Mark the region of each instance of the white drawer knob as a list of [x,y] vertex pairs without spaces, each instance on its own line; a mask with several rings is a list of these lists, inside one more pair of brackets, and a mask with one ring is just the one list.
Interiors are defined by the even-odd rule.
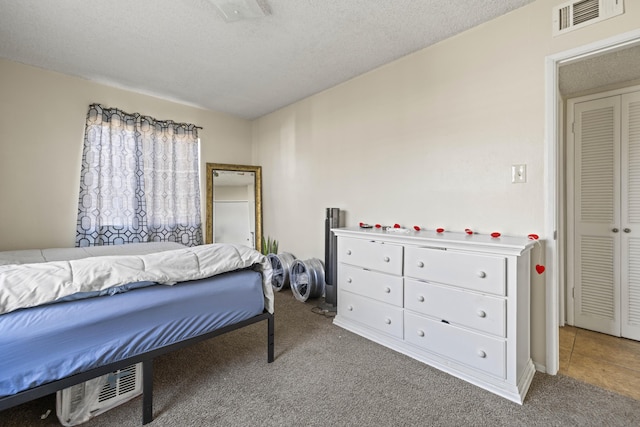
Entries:
[[391,320],[390,318],[386,318],[385,321],[385,322],[387,325],[391,324]]
[[418,336],[423,337],[425,336],[425,332],[421,330],[418,330],[417,333]]
[[351,305],[348,306],[348,311],[353,311],[353,306]]
[[479,271],[478,273],[478,277],[483,278],[485,278],[487,276],[486,272],[483,271]]
[[477,353],[480,358],[486,358],[486,353],[482,350],[478,350],[478,352]]
[[424,302],[425,300],[424,296],[418,296],[417,299],[420,302]]
[[478,310],[477,313],[478,316],[482,318],[486,317],[486,312],[482,310]]
[[385,287],[384,291],[385,293],[389,293],[391,292],[391,288],[389,287]]
[[417,265],[419,268],[423,268],[424,266],[424,262],[420,261],[419,262],[418,260]]
[[348,282],[346,283],[352,283],[352,278],[348,277],[346,281]]
[[347,255],[351,255],[352,253],[352,251],[348,249],[346,252]]
[[390,258],[386,256],[383,258],[384,262],[389,262],[390,260]]

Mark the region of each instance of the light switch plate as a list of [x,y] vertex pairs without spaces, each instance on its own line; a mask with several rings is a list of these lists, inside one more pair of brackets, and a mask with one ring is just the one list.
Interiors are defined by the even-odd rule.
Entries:
[[511,173],[512,177],[512,183],[526,183],[526,164],[520,164],[518,165],[512,165]]

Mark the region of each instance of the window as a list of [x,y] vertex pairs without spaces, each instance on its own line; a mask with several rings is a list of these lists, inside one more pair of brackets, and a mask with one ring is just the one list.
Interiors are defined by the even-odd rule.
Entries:
[[129,114],[114,108],[106,108],[93,103],[88,110],[85,132],[81,174],[76,241],[76,246],[93,246],[155,241],[172,241],[191,246],[202,244],[202,232],[199,181],[199,150],[198,127],[194,125],[162,121],[138,114]]

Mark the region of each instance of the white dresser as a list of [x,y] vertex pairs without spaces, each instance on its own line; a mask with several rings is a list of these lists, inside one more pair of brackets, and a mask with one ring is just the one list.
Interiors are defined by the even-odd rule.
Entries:
[[333,230],[337,236],[338,280],[337,314],[334,324],[449,373],[494,393],[521,404],[532,381],[535,369],[530,356],[530,250],[535,242],[524,238],[507,237],[493,238],[487,235],[426,231],[407,231],[341,228]]

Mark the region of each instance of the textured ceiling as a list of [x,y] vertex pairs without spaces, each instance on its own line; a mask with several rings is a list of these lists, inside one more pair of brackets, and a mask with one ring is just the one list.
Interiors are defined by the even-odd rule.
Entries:
[[562,66],[559,70],[559,88],[562,95],[573,95],[610,85],[640,80],[640,44],[623,49],[588,58]]
[[256,118],[492,19],[529,3],[534,0],[265,0],[271,13],[263,18],[226,23],[217,9],[208,0],[55,0],[0,0],[0,57],[31,65],[246,118]]

